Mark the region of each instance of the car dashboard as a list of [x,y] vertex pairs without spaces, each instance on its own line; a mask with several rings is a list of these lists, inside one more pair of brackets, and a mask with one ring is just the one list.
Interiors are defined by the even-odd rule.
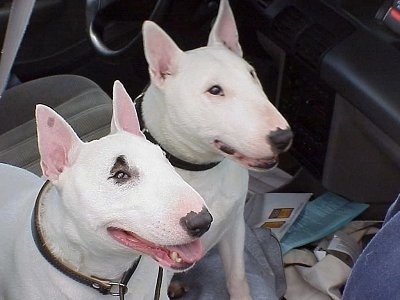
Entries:
[[[390,202],[394,200],[399,191],[400,173],[400,63],[400,12],[396,1],[284,1],[250,0],[246,5],[251,8],[247,13],[257,17],[242,16],[239,24],[245,23],[244,29],[247,33],[251,27],[262,50],[255,51],[251,41],[241,42],[245,45],[252,45],[248,52],[264,56],[264,64],[258,66],[262,69],[267,57],[275,79],[269,75],[261,79],[269,95],[292,126],[296,136],[290,153],[328,189],[356,201],[371,203],[370,217],[382,217]],[[237,10],[242,12],[241,5],[238,1]]]

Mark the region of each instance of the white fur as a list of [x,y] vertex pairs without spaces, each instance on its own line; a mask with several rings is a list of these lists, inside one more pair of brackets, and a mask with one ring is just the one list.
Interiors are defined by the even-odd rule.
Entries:
[[[180,225],[180,219],[190,212],[200,212],[205,206],[204,200],[187,184],[183,181],[166,159],[159,147],[145,140],[141,134],[132,102],[119,82],[114,85],[114,110],[112,128],[116,133],[84,144],[65,121],[49,108],[39,104],[36,111],[39,147],[43,173],[55,185],[44,199],[41,211],[42,225],[47,245],[55,255],[83,274],[118,280],[141,253],[119,243],[106,231],[109,226],[122,228],[158,245],[174,245],[190,243],[194,240]],[[45,180],[29,172],[0,163],[0,189],[1,193],[0,226],[0,299],[112,299],[112,296],[104,296],[95,290],[71,279],[56,269],[43,258],[34,244],[31,232],[31,214],[36,197]],[[124,299],[153,299],[159,265],[149,256],[144,255],[128,286],[129,291]],[[117,157],[123,155],[132,170],[136,170],[138,174],[122,184],[117,182],[111,171]],[[163,282],[162,295],[166,299],[167,282]]]
[[[243,251],[244,245],[244,226],[243,211],[248,185],[248,168],[253,168],[252,161],[265,160],[274,160],[278,154],[270,144],[266,135],[279,128],[284,129],[289,127],[286,121],[268,100],[253,69],[243,58],[233,15],[227,0],[222,0],[218,15],[210,34],[207,46],[184,52],[173,41],[160,27],[149,21],[144,22],[143,30],[145,55],[149,65],[151,83],[144,96],[143,113],[145,123],[150,132],[164,149],[181,159],[194,163],[222,162],[212,169],[200,172],[177,169],[178,173],[203,196],[212,214],[214,220],[209,231],[201,238],[207,251],[217,244],[222,258],[227,279],[227,285],[231,299],[245,300],[251,298],[245,276]],[[216,147],[215,140],[222,141],[239,152],[245,157],[228,155]],[[224,92],[219,95],[212,94],[209,89],[215,85],[221,86]]]

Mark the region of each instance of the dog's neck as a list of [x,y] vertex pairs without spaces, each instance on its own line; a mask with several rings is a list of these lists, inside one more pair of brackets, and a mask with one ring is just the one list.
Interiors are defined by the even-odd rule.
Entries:
[[79,234],[79,230],[75,226],[71,212],[66,211],[65,207],[60,198],[59,192],[55,187],[51,187],[48,193],[43,196],[42,203],[39,208],[39,212],[41,221],[41,230],[47,247],[55,257],[75,271],[83,274],[87,276],[94,276],[105,279],[120,280],[123,274],[139,256],[119,256],[106,251],[99,252],[97,247],[93,252],[91,247],[83,247],[79,245],[88,245],[84,238]]
[[197,137],[187,135],[182,127],[169,112],[167,103],[163,93],[157,87],[152,84],[151,83],[144,93],[142,108],[143,117],[147,129],[163,149],[180,159],[195,164],[208,164],[221,161],[225,158],[218,153],[209,145],[201,141]]

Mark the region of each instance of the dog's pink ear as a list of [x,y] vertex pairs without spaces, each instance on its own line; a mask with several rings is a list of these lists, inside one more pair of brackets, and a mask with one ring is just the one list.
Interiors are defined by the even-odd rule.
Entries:
[[153,82],[159,86],[163,84],[165,78],[170,75],[174,74],[176,70],[178,61],[183,52],[168,35],[157,25],[151,21],[145,21],[142,30],[143,34],[144,50],[145,56],[149,66],[149,71]]
[[222,44],[241,57],[243,56],[243,54],[239,41],[238,33],[233,13],[229,4],[228,0],[221,0],[217,17],[210,33],[208,41],[208,46],[212,46],[218,44]]
[[115,133],[118,131],[125,131],[140,136],[144,136],[140,129],[140,127],[135,107],[132,100],[127,92],[121,82],[117,80],[114,82],[113,91],[113,114],[111,124],[111,133]]
[[50,180],[57,180],[60,174],[64,171],[65,167],[69,166],[73,164],[73,157],[71,157],[71,150],[83,143],[76,134],[70,125],[59,115],[55,111],[44,105],[40,104],[36,106],[36,120],[37,126],[38,146],[41,158],[40,162],[43,174]]

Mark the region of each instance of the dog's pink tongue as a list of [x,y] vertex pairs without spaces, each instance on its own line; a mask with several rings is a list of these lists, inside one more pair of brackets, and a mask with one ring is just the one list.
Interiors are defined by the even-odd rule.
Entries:
[[168,250],[172,252],[177,252],[184,262],[188,263],[193,263],[201,259],[203,253],[202,248],[202,246],[200,240],[195,241],[188,244],[176,246],[168,246]]

